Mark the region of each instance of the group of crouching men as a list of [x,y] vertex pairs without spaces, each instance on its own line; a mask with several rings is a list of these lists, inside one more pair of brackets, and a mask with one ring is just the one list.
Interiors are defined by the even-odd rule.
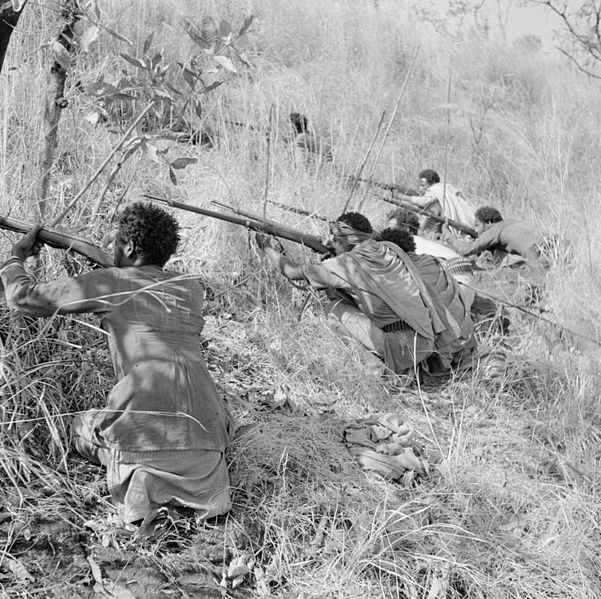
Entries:
[[[82,412],[74,418],[71,429],[73,445],[82,456],[106,467],[109,490],[124,522],[138,524],[153,517],[162,506],[181,506],[192,510],[203,519],[226,513],[231,505],[225,450],[232,439],[233,427],[229,413],[207,369],[201,350],[203,291],[197,277],[163,270],[179,243],[178,224],[170,214],[152,205],[134,202],[120,214],[114,244],[114,267],[94,270],[83,275],[50,282],[37,282],[24,267],[25,260],[39,251],[38,227],[14,245],[10,257],[0,268],[0,275],[9,307],[32,317],[53,317],[58,314],[97,313],[107,337],[117,379],[105,407]],[[382,371],[397,381],[406,382],[417,376],[447,372],[468,363],[476,345],[470,311],[474,297],[473,290],[458,283],[444,259],[417,252],[413,231],[417,224],[411,213],[391,215],[390,226],[376,234],[366,216],[349,211],[332,223],[327,244],[332,250],[331,258],[301,266],[279,252],[268,237],[258,234],[255,240],[269,262],[290,280],[303,280],[313,287],[326,290],[325,312],[382,363]],[[482,221],[492,215],[486,211],[475,214],[483,231],[503,221],[492,213],[494,223]],[[462,249],[463,254],[477,253],[473,246]]]

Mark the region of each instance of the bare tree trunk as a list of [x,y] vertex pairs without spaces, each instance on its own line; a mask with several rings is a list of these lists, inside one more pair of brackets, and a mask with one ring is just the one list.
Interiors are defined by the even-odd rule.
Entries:
[[10,5],[0,9],[0,70],[1,72],[4,61],[10,40],[12,34],[17,25],[22,9],[15,11]]
[[44,110],[44,125],[45,131],[41,154],[40,167],[40,179],[37,193],[39,200],[38,207],[39,215],[43,222],[45,216],[47,197],[51,179],[51,172],[54,164],[58,142],[58,129],[62,110],[68,106],[68,101],[64,96],[67,74],[74,48],[74,28],[80,16],[76,0],[64,0],[61,14],[66,23],[58,36],[55,48],[55,60],[50,70],[50,74],[46,100]]

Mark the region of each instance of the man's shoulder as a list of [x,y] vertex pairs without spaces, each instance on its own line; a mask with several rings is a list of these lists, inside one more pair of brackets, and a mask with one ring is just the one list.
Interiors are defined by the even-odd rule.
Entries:
[[457,195],[462,196],[462,192],[455,186],[449,183],[438,182],[432,185],[426,191],[426,195],[429,191],[434,196],[438,198],[442,198],[444,193],[451,195]]

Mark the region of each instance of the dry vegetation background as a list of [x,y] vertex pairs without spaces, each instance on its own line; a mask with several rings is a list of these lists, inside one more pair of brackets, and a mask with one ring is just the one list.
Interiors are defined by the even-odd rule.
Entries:
[[[589,337],[574,336],[515,310],[509,336],[480,332],[480,356],[473,370],[440,385],[395,394],[369,371],[361,350],[342,341],[311,308],[299,322],[300,296],[264,267],[244,229],[178,212],[185,239],[172,267],[200,273],[208,288],[207,361],[242,430],[230,453],[235,505],[225,523],[208,526],[189,521],[159,541],[135,541],[114,523],[103,473],[87,466],[67,449],[70,414],[101,404],[112,383],[112,368],[98,322],[84,317],[41,322],[36,333],[2,308],[3,357],[0,405],[0,597],[221,597],[494,599],[601,598],[599,462],[601,456],[599,350],[599,260],[598,213],[601,112],[599,86],[556,58],[523,44],[501,43],[466,30],[459,41],[433,35],[395,2],[291,0],[133,1],[101,3],[101,23],[133,41],[132,48],[104,29],[71,68],[49,205],[55,215],[83,187],[120,138],[119,126],[86,120],[95,109],[85,87],[136,70],[118,54],[141,55],[149,32],[153,51],[164,49],[166,62],[187,61],[200,52],[181,25],[184,18],[200,26],[206,17],[238,26],[252,13],[256,20],[238,45],[249,63],[235,62],[238,73],[219,73],[228,80],[204,98],[202,122],[219,140],[213,147],[159,141],[168,158],[197,157],[172,184],[165,164],[136,153],[114,178],[98,216],[91,209],[106,183],[106,172],[84,197],[65,225],[99,241],[117,204],[148,192],[210,208],[214,199],[261,214],[267,178],[269,198],[335,217],[350,193],[338,172],[357,172],[384,108],[390,114],[417,47],[420,54],[374,175],[378,180],[412,184],[420,168],[443,169],[449,113],[448,178],[479,204],[493,204],[506,214],[531,219],[570,240],[571,260],[560,259],[548,282],[545,316]],[[0,81],[0,212],[33,219],[43,131],[44,84],[50,61],[47,45],[60,28],[55,2],[28,5],[14,36]],[[364,474],[345,451],[340,434],[344,422],[377,411],[398,411],[415,430],[417,441],[431,465],[431,476],[407,488]],[[333,146],[334,164],[307,162],[287,144],[289,111],[303,111]],[[380,227],[390,206],[359,188],[353,200]],[[267,205],[268,217],[319,234],[320,225]],[[45,250],[46,276],[65,275],[61,251]],[[266,134],[272,106],[272,139],[268,166]],[[2,250],[6,256],[14,236],[2,232]],[[172,69],[173,85],[185,87],[177,68]],[[452,72],[451,105],[447,104],[448,73]],[[294,256],[309,259],[298,247],[288,247]]]

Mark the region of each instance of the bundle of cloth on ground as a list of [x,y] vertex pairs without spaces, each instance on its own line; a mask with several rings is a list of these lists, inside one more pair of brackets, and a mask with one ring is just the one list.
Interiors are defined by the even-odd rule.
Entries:
[[413,431],[403,420],[401,415],[394,413],[383,413],[371,415],[348,424],[343,431],[344,441],[349,451],[364,470],[377,473],[387,480],[408,483],[416,473],[425,477],[428,473],[428,462],[414,449],[413,438]]

